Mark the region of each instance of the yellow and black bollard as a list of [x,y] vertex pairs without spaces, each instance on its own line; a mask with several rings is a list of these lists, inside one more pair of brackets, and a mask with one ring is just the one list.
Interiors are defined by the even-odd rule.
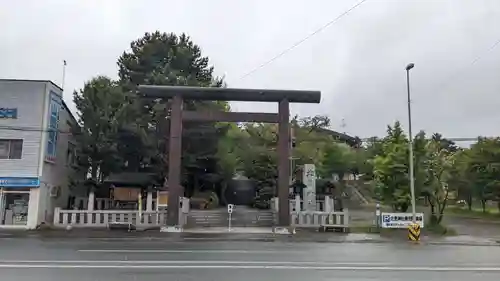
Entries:
[[420,225],[416,223],[412,223],[409,227],[409,230],[408,237],[410,241],[417,242],[420,240]]

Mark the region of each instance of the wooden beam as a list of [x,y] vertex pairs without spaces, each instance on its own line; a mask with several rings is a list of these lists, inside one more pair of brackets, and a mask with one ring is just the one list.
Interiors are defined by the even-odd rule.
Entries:
[[212,111],[183,111],[182,116],[183,121],[209,121],[232,122],[253,122],[274,123],[278,123],[279,119],[277,113],[262,113],[240,112],[234,112]]
[[279,102],[284,99],[286,99],[291,103],[320,103],[321,97],[321,91],[299,90],[284,90],[262,89],[246,89],[228,88],[206,87],[173,86],[155,85],[139,85],[138,87],[140,92],[144,97],[156,99],[156,98],[169,99],[179,94],[184,100],[209,100],[232,101],[249,101],[272,102]]

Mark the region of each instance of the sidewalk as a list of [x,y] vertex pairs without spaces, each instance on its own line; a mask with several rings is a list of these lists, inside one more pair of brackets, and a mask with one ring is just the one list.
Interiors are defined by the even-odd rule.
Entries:
[[[24,238],[33,239],[87,239],[110,240],[150,240],[170,242],[195,241],[201,242],[206,241],[244,241],[267,242],[296,243],[397,243],[410,243],[405,236],[397,237],[384,237],[377,234],[349,233],[351,234],[337,233],[329,233],[315,232],[300,230],[294,235],[273,234],[268,228],[265,232],[263,229],[245,230],[235,228],[232,232],[223,231],[223,229],[193,229],[180,233],[163,233],[156,229],[150,230],[129,232],[125,231],[111,231],[103,229],[89,229],[55,230],[51,229],[34,231],[8,230],[4,230],[0,231],[0,239],[20,239]],[[493,239],[469,236],[432,237],[424,236],[419,243],[422,245],[456,245],[485,246],[500,246],[500,241]]]

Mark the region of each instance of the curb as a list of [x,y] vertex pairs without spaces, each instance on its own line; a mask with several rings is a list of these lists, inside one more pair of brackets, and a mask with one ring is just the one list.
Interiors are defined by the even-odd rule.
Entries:
[[337,244],[341,243],[352,244],[411,244],[424,245],[447,246],[500,246],[500,241],[493,240],[476,242],[472,241],[448,241],[430,240],[424,239],[417,243],[412,243],[403,239],[395,239],[371,237],[350,238],[342,235],[319,235],[295,234],[296,235],[274,234],[238,233],[226,234],[220,234],[212,233],[208,234],[192,233],[162,233],[154,231],[144,230],[140,230],[131,232],[119,231],[84,231],[80,232],[73,230],[71,231],[34,231],[26,232],[10,231],[0,232],[0,240],[5,239],[33,239],[50,240],[57,239],[72,240],[70,239],[79,240],[84,239],[106,241],[144,241],[183,242],[187,241],[196,242],[210,241],[217,242],[266,242],[289,243],[333,243]]
[[87,236],[78,236],[78,237],[66,235],[48,236],[33,234],[20,236],[18,235],[0,235],[0,240],[5,239],[39,239],[48,240],[63,239],[68,240],[72,239],[76,240],[81,239],[105,241],[146,241],[169,242],[205,242],[209,241],[214,242],[266,242],[289,243],[320,243],[343,244],[405,244],[409,245],[413,244],[417,246],[421,245],[448,246],[489,246],[500,247],[500,242],[464,242],[442,241],[421,241],[418,243],[411,243],[407,241],[399,240],[390,240],[368,239],[350,240],[320,239],[301,238],[287,235],[280,235],[261,237],[250,237],[246,236],[234,237],[219,237],[207,235],[203,237],[184,237],[180,235],[148,236],[117,236],[113,237]]

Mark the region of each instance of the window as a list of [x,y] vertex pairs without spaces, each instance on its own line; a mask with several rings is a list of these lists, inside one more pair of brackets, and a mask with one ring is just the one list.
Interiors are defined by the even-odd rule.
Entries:
[[74,143],[68,142],[68,146],[66,158],[66,163],[68,166],[72,166],[76,165],[76,147]]
[[22,153],[23,144],[23,140],[14,139],[12,140],[7,140],[3,139],[5,140],[0,140],[0,159],[21,159]]
[[58,134],[59,124],[59,113],[61,106],[61,97],[53,92],[50,93],[49,116],[48,132],[47,149],[45,159],[50,162],[54,162],[56,157],[57,147]]

